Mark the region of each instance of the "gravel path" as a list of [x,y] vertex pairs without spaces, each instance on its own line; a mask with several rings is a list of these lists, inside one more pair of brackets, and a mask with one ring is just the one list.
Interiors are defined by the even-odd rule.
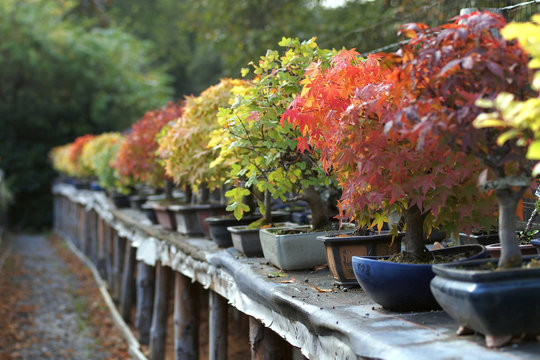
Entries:
[[[64,260],[46,237],[35,235],[17,235],[10,239],[10,251],[0,272],[0,278],[4,281],[0,285],[0,292],[6,316],[0,311],[0,326],[8,333],[3,336],[4,342],[0,341],[0,359],[106,359],[110,357],[102,348],[88,319],[89,299],[79,295],[78,290],[83,285],[79,277],[72,273]],[[2,320],[6,321],[9,314],[11,318],[8,324],[2,324]]]

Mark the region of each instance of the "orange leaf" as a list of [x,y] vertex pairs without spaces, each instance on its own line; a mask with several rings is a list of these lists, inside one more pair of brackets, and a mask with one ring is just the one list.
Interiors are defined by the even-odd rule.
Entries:
[[318,287],[315,284],[314,287],[318,292],[323,293],[332,292],[335,290],[333,289],[322,289]]
[[516,215],[521,219],[519,220],[523,221],[523,205],[524,207],[523,199],[521,199],[518,203],[516,209]]

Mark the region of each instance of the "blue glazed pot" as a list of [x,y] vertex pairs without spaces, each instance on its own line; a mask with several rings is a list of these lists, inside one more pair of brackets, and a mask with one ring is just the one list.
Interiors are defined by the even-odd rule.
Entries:
[[535,246],[538,253],[539,255],[540,253],[540,239],[532,239],[530,242],[531,244]]
[[[434,276],[431,264],[409,264],[389,262],[379,260],[389,257],[379,257],[371,256],[361,257],[353,256],[352,261],[354,273],[359,284],[371,299],[385,308],[397,311],[418,311],[438,309],[439,306],[432,294],[430,288],[430,282]],[[431,251],[435,254],[454,254],[471,249],[477,251],[475,255],[467,259],[483,258],[488,256],[484,246],[477,244],[458,246]]]
[[[431,283],[433,293],[443,309],[459,324],[486,335],[502,335],[535,334],[540,333],[540,303],[536,300],[540,298],[540,268],[525,269],[521,268],[495,271],[478,269],[478,266],[490,263],[496,266],[498,259],[484,259],[452,264],[437,264],[432,268],[436,274]],[[523,257],[524,261],[538,259],[538,255]]]

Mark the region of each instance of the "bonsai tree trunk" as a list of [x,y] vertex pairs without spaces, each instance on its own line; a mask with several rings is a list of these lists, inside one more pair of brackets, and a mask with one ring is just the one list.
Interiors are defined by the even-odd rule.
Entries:
[[172,180],[166,180],[164,188],[165,199],[170,202],[173,198],[173,184]]
[[191,204],[192,202],[193,192],[192,188],[188,183],[187,185],[186,183],[184,192],[185,194],[186,202],[187,204]]
[[320,195],[313,186],[307,187],[309,188],[304,189],[302,199],[307,202],[311,210],[312,214],[312,225],[314,230],[322,229],[329,224],[329,222],[326,205],[322,199]]
[[520,187],[518,191],[514,191],[509,187],[494,190],[497,199],[499,212],[499,237],[501,245],[501,254],[498,265],[501,268],[521,267],[521,253],[518,240],[516,233],[516,219],[515,217],[517,205],[521,198],[527,187]]
[[264,200],[263,198],[264,204],[264,208],[263,223],[266,224],[271,224],[272,219],[271,212],[271,201],[272,199],[269,190],[265,190],[264,193]]
[[424,243],[423,232],[423,224],[427,213],[422,214],[421,210],[419,209],[417,205],[409,206],[409,207],[405,213],[406,231],[405,252],[411,254],[415,257],[421,259],[426,256],[427,250]]
[[199,187],[197,204],[205,204],[209,203],[209,199],[210,193],[206,183],[204,181]]

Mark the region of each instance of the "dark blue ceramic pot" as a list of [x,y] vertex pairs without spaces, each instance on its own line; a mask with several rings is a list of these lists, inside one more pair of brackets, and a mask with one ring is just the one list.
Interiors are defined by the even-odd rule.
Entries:
[[539,255],[540,253],[540,239],[534,239],[530,241],[531,244],[535,246],[538,253]]
[[[431,264],[409,264],[380,261],[389,257],[359,257],[353,256],[352,261],[354,273],[359,284],[371,299],[385,308],[396,311],[418,311],[438,309],[439,307],[430,290],[430,282],[434,276]],[[467,259],[487,257],[487,253],[484,247],[478,244],[458,246],[431,251],[435,254],[454,254],[471,250],[475,251],[475,255]]]
[[[435,297],[441,306],[458,324],[486,335],[501,335],[540,334],[540,302],[536,300],[540,298],[540,268],[533,268],[529,269],[521,268],[496,271],[490,270],[482,270],[481,266],[491,262],[495,268],[499,259],[484,259],[452,264],[446,264],[434,265],[433,269],[436,275],[431,283],[431,288]],[[524,257],[524,262],[534,258],[539,259],[538,255]]]

